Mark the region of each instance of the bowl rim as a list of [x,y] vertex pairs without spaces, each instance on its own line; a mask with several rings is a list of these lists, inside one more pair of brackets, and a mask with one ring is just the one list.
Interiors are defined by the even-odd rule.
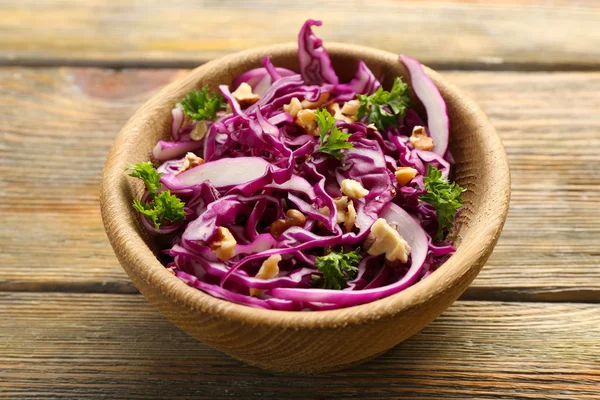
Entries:
[[[189,310],[205,313],[215,318],[222,318],[247,324],[286,329],[329,329],[344,326],[366,324],[393,317],[432,299],[458,285],[462,279],[472,280],[482,266],[499,237],[507,214],[510,195],[510,170],[505,150],[493,126],[481,109],[465,94],[434,71],[424,65],[424,70],[441,91],[467,104],[472,118],[477,119],[477,124],[490,133],[486,141],[495,166],[488,171],[496,182],[480,205],[480,209],[474,211],[480,218],[470,221],[479,224],[485,224],[485,241],[478,246],[461,244],[453,255],[433,274],[398,293],[369,303],[334,310],[303,312],[260,309],[220,299],[188,285],[170,273],[160,262],[135,229],[134,213],[126,202],[120,190],[115,189],[126,175],[123,171],[127,145],[134,146],[127,139],[131,131],[140,129],[150,119],[158,116],[146,113],[166,95],[182,88],[195,86],[199,77],[217,66],[235,64],[241,60],[256,59],[258,63],[266,55],[286,55],[297,52],[297,43],[287,43],[253,48],[216,59],[195,68],[186,77],[180,78],[166,86],[140,107],[121,130],[111,148],[103,172],[100,187],[101,208],[103,221],[109,240],[121,264],[129,275],[135,275],[161,292],[169,301]],[[358,58],[377,57],[386,58],[385,62],[399,59],[396,54],[368,47],[338,43],[328,41],[327,49],[332,58],[342,55]],[[124,267],[125,263],[133,266],[131,271]],[[125,210],[127,218],[118,218]]]

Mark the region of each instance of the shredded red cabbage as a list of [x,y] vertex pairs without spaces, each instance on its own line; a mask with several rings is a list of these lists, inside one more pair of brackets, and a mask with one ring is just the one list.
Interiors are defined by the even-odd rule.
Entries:
[[[411,108],[383,133],[357,116],[358,95],[374,95],[382,85],[363,61],[359,61],[357,73],[350,82],[340,83],[322,41],[313,34],[312,27],[322,25],[320,21],[308,20],[300,30],[298,48],[299,73],[275,66],[267,56],[260,67],[243,73],[230,86],[220,85],[220,91],[228,106],[228,111],[221,111],[214,121],[189,121],[180,106],[172,110],[171,142],[159,141],[153,153],[154,158],[162,163],[158,169],[162,192],[167,190],[185,203],[186,221],[167,224],[157,228],[144,216],[142,225],[153,233],[166,235],[172,246],[164,251],[165,263],[171,272],[188,284],[218,298],[254,307],[291,311],[336,309],[373,301],[402,291],[435,271],[455,251],[450,241],[434,241],[438,227],[436,208],[419,199],[426,191],[424,179],[429,167],[436,167],[447,179],[453,162],[448,150],[449,121],[444,100],[419,63],[403,54],[399,58],[411,75],[409,83],[428,113],[424,120]],[[336,118],[335,129],[350,136],[346,142],[352,145],[336,157],[320,151],[324,141],[313,117],[316,109],[327,109]],[[416,148],[410,135],[421,127],[435,144],[431,149]],[[326,264],[344,258],[346,265],[335,271],[325,269]],[[407,167],[415,174],[402,183],[397,170]],[[238,94],[248,86],[254,98],[249,102]],[[339,289],[325,287],[333,282],[333,272],[338,273]],[[206,130],[200,138],[194,134],[198,124],[205,124]],[[309,123],[304,123],[301,116],[309,114]]]

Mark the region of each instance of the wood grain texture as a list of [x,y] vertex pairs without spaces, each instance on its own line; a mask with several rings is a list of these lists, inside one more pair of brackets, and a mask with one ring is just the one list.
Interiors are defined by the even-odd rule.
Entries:
[[[0,290],[68,290],[102,292],[109,291],[130,292],[135,290],[115,259],[106,239],[99,215],[98,200],[99,175],[109,148],[119,129],[153,90],[186,73],[178,70],[125,70],[120,72],[88,68],[28,69],[0,68],[0,117],[4,121],[0,131],[0,266]],[[512,204],[503,234],[490,260],[465,295],[476,299],[598,301],[600,289],[600,227],[600,167],[598,163],[600,148],[600,73],[576,73],[448,72],[443,75],[468,92],[490,116],[505,144],[512,167]]]
[[0,287],[4,290],[58,290],[107,291],[132,292],[136,291],[119,266],[107,241],[101,221],[98,200],[98,187],[101,171],[109,148],[119,129],[153,90],[186,73],[173,70],[151,71],[140,70],[119,72],[95,69],[57,69],[45,70],[5,69],[0,71],[0,117],[3,121],[0,149],[0,212],[3,216],[0,228]]
[[479,302],[458,302],[419,334],[377,359],[345,371],[314,376],[273,374],[246,366],[187,336],[161,316],[139,295],[106,295],[0,293],[0,312],[3,328],[0,333],[0,398],[127,398],[142,399],[223,398],[400,398],[557,399],[596,399],[600,397],[600,305]]
[[504,231],[496,250],[479,276],[469,297],[553,301],[575,300],[599,302],[598,284],[600,277],[600,149],[600,98],[597,94],[600,89],[600,75],[595,73],[567,74],[546,73],[532,74],[447,73],[448,78],[464,89],[483,107],[501,135],[508,153],[512,174],[512,203]]
[[192,66],[225,54],[260,45],[294,41],[301,25],[308,18],[322,19],[325,24],[318,33],[326,40],[366,45],[394,52],[404,52],[435,66],[444,65],[477,66],[496,69],[499,65],[546,68],[597,68],[600,64],[600,5],[596,2],[497,0],[492,2],[476,1],[456,1],[452,2],[375,0],[368,3],[358,0],[352,0],[341,3],[310,0],[300,2],[280,2],[271,0],[231,1],[208,0],[199,2],[128,1],[95,0],[83,2],[75,0],[56,0],[48,1],[22,0],[0,3],[0,60],[4,63],[20,64],[153,65]]

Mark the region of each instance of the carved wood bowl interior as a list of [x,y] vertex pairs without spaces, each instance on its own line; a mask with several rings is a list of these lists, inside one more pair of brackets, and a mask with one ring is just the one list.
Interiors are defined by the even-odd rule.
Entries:
[[[311,373],[334,370],[357,364],[383,353],[422,329],[451,305],[475,278],[495,246],[507,214],[510,192],[510,172],[504,148],[488,118],[473,101],[431,69],[425,68],[447,103],[451,126],[450,149],[456,161],[454,177],[467,190],[464,194],[464,208],[459,218],[456,236],[457,252],[432,275],[404,291],[375,302],[338,310],[311,312],[292,312],[258,309],[221,300],[189,286],[168,272],[156,257],[159,245],[145,233],[130,203],[143,192],[141,182],[127,176],[124,170],[130,164],[150,160],[152,150],[158,140],[170,138],[171,108],[191,90],[207,85],[216,91],[219,84],[230,84],[240,73],[260,66],[261,57],[270,55],[275,65],[297,70],[297,45],[293,43],[252,49],[215,60],[196,68],[186,77],[171,83],[141,107],[120,132],[108,156],[101,185],[101,209],[106,232],[119,261],[138,289],[159,311],[181,329],[205,343],[249,364],[274,371]],[[334,67],[342,82],[350,80],[356,70],[357,60],[363,59],[376,76],[384,76],[384,87],[389,89],[394,78],[401,75],[409,83],[407,72],[395,54],[364,47],[326,43]]]

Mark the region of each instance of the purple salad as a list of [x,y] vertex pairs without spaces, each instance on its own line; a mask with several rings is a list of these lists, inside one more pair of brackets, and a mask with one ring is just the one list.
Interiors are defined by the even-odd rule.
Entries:
[[[219,85],[219,93],[212,93],[207,87],[189,92],[172,110],[171,141],[159,141],[153,151],[154,164],[146,161],[129,167],[129,175],[144,180],[146,191],[132,206],[140,213],[142,226],[162,242],[165,267],[185,283],[220,299],[259,308],[293,311],[337,309],[370,302],[402,291],[431,274],[456,250],[447,237],[454,229],[455,219],[462,206],[462,188],[449,180],[452,159],[448,150],[449,122],[445,102],[419,62],[402,54],[399,58],[411,75],[408,83],[397,77],[387,90],[364,62],[359,61],[354,78],[341,84],[322,41],[313,34],[312,27],[321,25],[320,21],[308,20],[300,31],[298,43],[298,72],[274,66],[268,56],[262,60],[263,67],[244,72],[230,85]],[[424,119],[411,106],[409,86],[425,108]]]

